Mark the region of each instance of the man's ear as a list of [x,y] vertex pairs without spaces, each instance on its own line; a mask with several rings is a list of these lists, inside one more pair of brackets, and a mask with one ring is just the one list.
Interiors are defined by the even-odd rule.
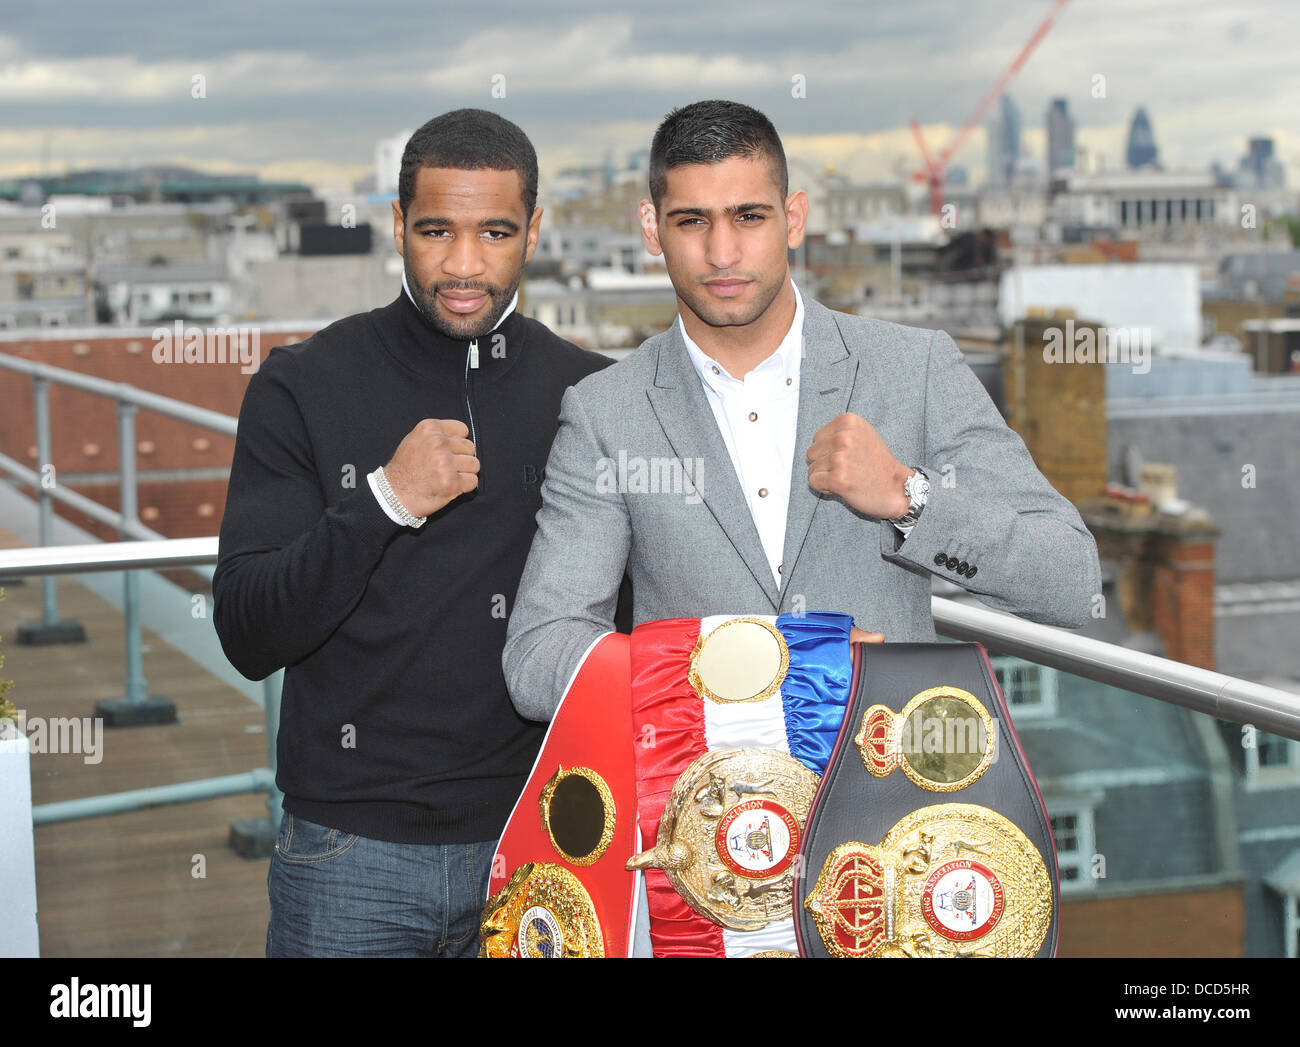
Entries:
[[539,238],[540,226],[543,211],[542,207],[535,207],[533,214],[528,223],[526,237],[526,247],[524,259],[526,265],[533,256]]
[[787,198],[785,209],[788,226],[788,248],[795,249],[802,243],[805,234],[807,217],[810,205],[806,193],[802,190],[798,190]]
[[659,241],[656,210],[652,201],[644,198],[639,205],[639,214],[642,232],[647,251],[654,256],[661,256],[663,251]]
[[394,239],[397,251],[399,255],[404,257],[404,216],[401,209],[399,200],[395,198],[392,202],[392,207],[394,218]]

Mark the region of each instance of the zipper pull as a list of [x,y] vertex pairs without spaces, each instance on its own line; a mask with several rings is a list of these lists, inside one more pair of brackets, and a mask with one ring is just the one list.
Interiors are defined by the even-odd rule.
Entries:
[[476,339],[469,344],[469,367],[472,369],[479,369],[479,353],[478,340]]

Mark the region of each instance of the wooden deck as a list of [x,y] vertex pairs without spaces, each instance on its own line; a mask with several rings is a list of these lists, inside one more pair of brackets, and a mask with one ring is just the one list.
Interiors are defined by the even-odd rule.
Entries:
[[[45,957],[263,956],[268,906],[266,891],[267,862],[241,860],[226,844],[231,821],[265,815],[265,796],[252,794],[36,827],[35,844],[40,952]],[[34,805],[250,771],[267,763],[262,709],[144,629],[144,670],[150,694],[164,694],[176,702],[178,725],[104,730],[100,763],[87,763],[80,754],[32,754],[32,788]],[[40,619],[42,586],[35,577],[24,585],[8,585],[0,607],[0,652],[6,661],[0,675],[15,682],[8,697],[30,717],[90,717],[96,700],[122,695],[125,666],[122,614],[73,579],[58,580],[59,616],[81,621],[89,638],[86,644],[20,648],[14,641],[18,623]],[[0,529],[0,548],[20,544]],[[202,879],[193,874],[200,854],[206,865]]]

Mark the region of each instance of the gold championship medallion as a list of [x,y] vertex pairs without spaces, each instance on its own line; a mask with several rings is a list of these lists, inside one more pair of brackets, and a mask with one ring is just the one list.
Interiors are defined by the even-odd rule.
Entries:
[[1040,853],[1017,826],[993,810],[973,804],[946,803],[918,809],[897,823],[876,846],[853,841],[837,846],[829,855],[804,905],[831,955],[850,958],[907,957],[1033,957],[1039,950],[1050,926],[1053,900],[1052,884]]
[[557,865],[539,862],[527,863],[516,870],[505,887],[486,903],[480,927],[480,958],[563,958],[604,957],[603,940],[594,905],[582,883],[569,871]]
[[656,847],[630,859],[628,869],[661,868],[680,896],[697,912],[721,926],[739,930],[756,930],[792,915],[792,868],[819,776],[795,758],[774,749],[725,749],[709,752],[696,759],[675,781],[660,819]]
[[688,682],[701,697],[717,703],[749,702],[760,701],[777,694],[789,667],[789,651],[785,638],[773,624],[759,618],[743,617],[726,621],[698,639],[690,657]]
[[867,708],[855,740],[865,767],[872,777],[883,778],[898,768],[917,786],[932,792],[950,792],[965,788],[980,778],[996,758],[997,737],[993,722],[983,704],[970,693],[957,687],[944,686],[927,689],[914,696],[898,714],[880,704]]
[[606,781],[598,772],[586,767],[559,768],[544,786],[538,800],[541,821],[558,855],[576,866],[591,866],[604,855],[613,840],[616,821],[616,810],[613,796]]

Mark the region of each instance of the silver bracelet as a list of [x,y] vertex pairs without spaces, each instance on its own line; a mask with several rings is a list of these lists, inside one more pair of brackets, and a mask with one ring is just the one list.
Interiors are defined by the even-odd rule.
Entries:
[[403,522],[407,526],[418,528],[426,522],[427,516],[416,516],[408,510],[396,496],[381,466],[375,472],[377,486],[389,507]]

